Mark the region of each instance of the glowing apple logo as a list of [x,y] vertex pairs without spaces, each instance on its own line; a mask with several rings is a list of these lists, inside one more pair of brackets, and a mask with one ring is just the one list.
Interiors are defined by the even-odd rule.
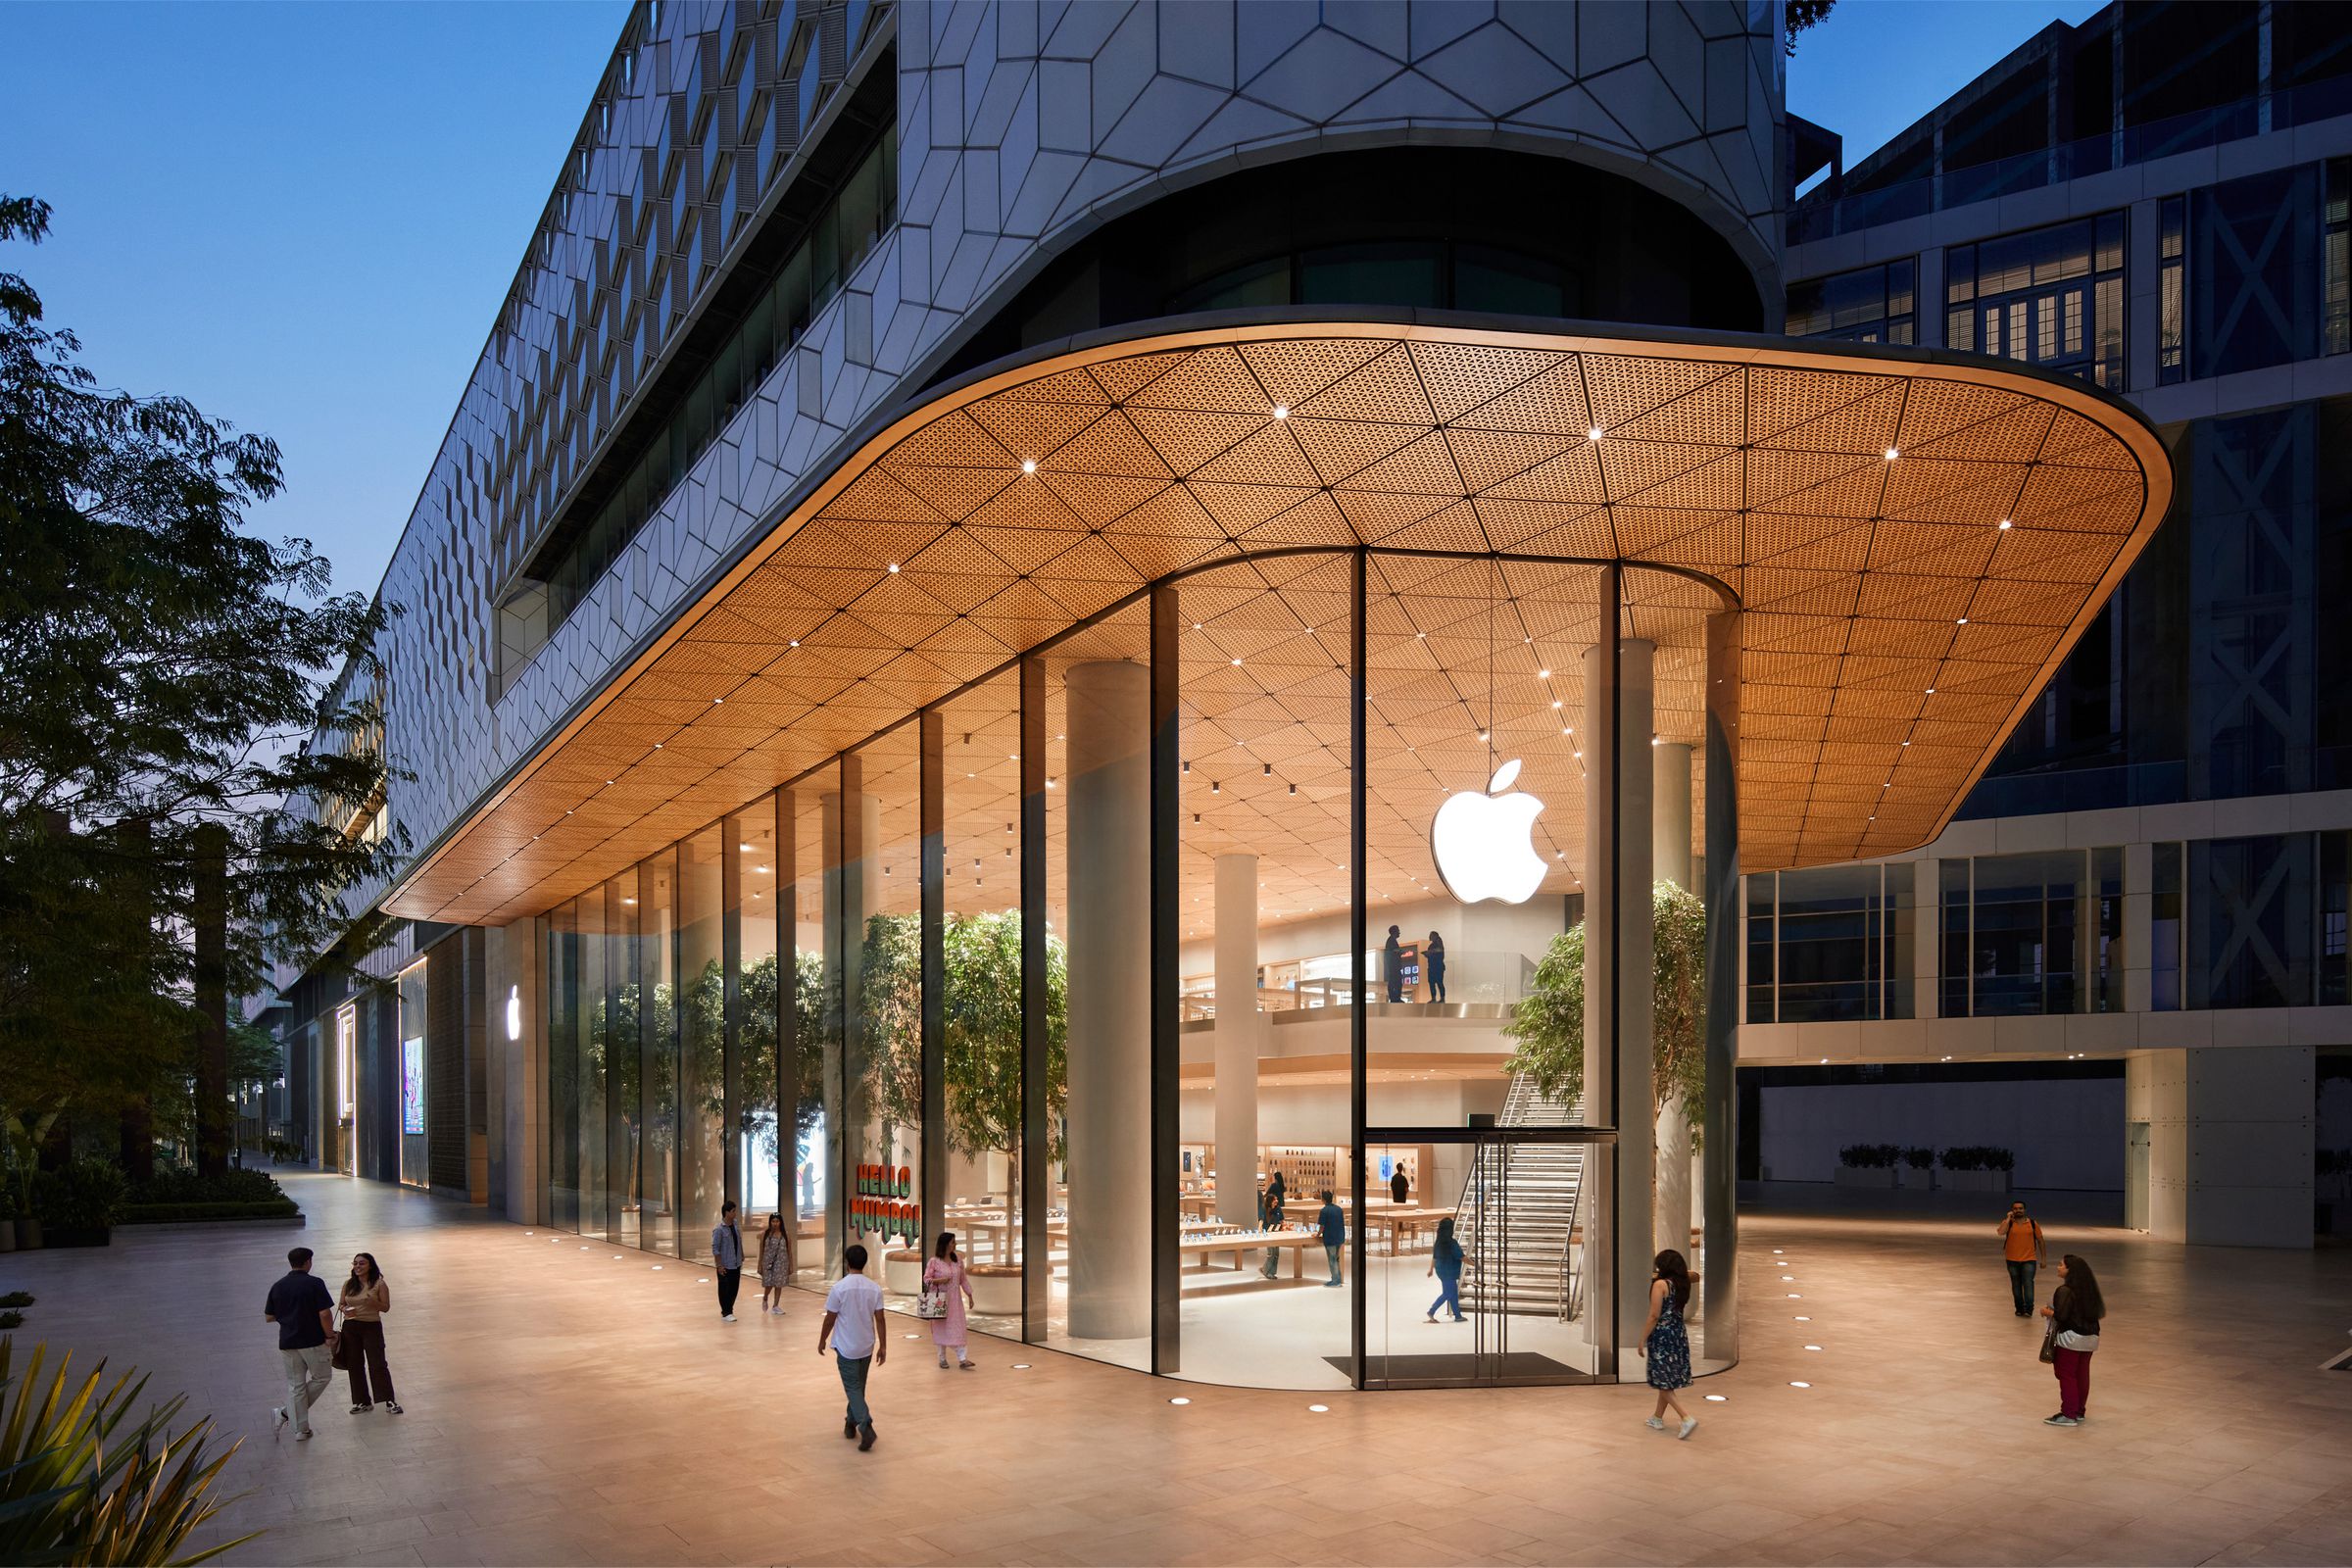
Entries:
[[1494,771],[1487,793],[1467,792],[1452,795],[1443,804],[1432,824],[1431,843],[1437,869],[1446,888],[1461,903],[1494,900],[1517,905],[1533,896],[1545,875],[1546,865],[1532,844],[1532,825],[1544,808],[1541,800],[1526,792],[1507,792],[1521,770],[1522,760],[1512,760]]

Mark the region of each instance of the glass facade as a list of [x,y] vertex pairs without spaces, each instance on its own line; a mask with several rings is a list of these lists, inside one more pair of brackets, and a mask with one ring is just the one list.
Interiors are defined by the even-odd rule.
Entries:
[[1784,332],[1790,337],[1818,337],[1873,343],[1909,344],[1916,342],[1916,258],[1907,258],[1789,285]]
[[1947,346],[2006,358],[2080,376],[2103,388],[2121,391],[2124,385],[2124,214],[2115,213],[1968,245],[1948,247],[1945,253]]
[[1987,857],[1939,863],[1942,911],[1941,1010],[1944,1016],[2004,1016],[2119,1011],[2124,1008],[2123,855],[2120,847]]
[[1878,1020],[1911,1017],[1914,1009],[1916,914],[1911,864],[1829,866],[1747,877],[1748,946],[1745,1021],[1752,1023]]
[[[706,1260],[720,1200],[737,1198],[750,1235],[776,1213],[792,1238],[796,1283],[820,1287],[861,1242],[894,1308],[912,1311],[923,1262],[953,1231],[980,1329],[1148,1371],[1290,1388],[1609,1379],[1620,1375],[1619,1208],[1639,1215],[1626,1249],[1671,1244],[1730,1262],[1731,1233],[1711,1229],[1695,1128],[1707,1086],[1698,843],[1664,868],[1655,939],[1680,959],[1648,1094],[1637,1108],[1547,1079],[1508,1033],[1514,1004],[1557,982],[1584,908],[1575,828],[1587,803],[1587,673],[1602,573],[1575,564],[1322,550],[1275,554],[1184,573],[1071,630],[550,912],[546,954],[550,1223],[661,1255]],[[1534,826],[1527,887],[1474,887],[1481,868],[1438,861],[1431,822],[1449,801],[1494,810],[1519,796]],[[1700,681],[1721,608],[1712,590],[1679,577],[1644,583],[1642,652],[1661,681]],[[1462,1336],[1440,1347],[1420,1336],[1440,1230],[1463,1246]],[[1730,1363],[1731,1306],[1692,1305],[1702,1368]],[[1647,1190],[1623,1192],[1620,1114],[1639,1128]]]

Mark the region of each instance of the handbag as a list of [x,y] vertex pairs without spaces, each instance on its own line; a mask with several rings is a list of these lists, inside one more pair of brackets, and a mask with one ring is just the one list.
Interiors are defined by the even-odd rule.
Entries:
[[925,1279],[916,1305],[916,1316],[922,1320],[937,1321],[946,1319],[949,1312],[949,1299],[946,1287],[950,1282],[933,1282]]
[[2053,1363],[2055,1343],[2057,1334],[2056,1318],[2045,1319],[2045,1328],[2038,1353],[2038,1361],[2045,1363]]
[[339,1332],[331,1336],[330,1354],[330,1364],[334,1369],[351,1371],[359,1358],[347,1332]]

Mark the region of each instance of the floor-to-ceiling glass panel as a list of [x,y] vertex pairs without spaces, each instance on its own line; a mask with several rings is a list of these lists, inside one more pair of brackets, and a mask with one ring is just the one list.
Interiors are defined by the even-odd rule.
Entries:
[[791,926],[794,997],[793,1047],[790,1057],[795,1070],[795,1199],[798,1279],[819,1289],[840,1267],[847,1207],[840,1194],[843,1076],[843,998],[846,973],[838,906],[848,882],[840,867],[839,812],[840,767],[836,762],[780,793],[780,828],[790,834]]
[[578,1040],[580,1035],[578,905],[575,900],[555,908],[548,917],[546,998],[548,1042],[547,1113],[548,1179],[546,1210],[550,1224],[562,1231],[577,1232],[581,1218],[578,1118],[580,1084]]
[[610,1132],[607,1122],[607,1063],[605,1046],[608,1029],[608,914],[605,889],[599,885],[578,900],[577,943],[578,960],[577,1017],[578,1098],[576,1123],[577,1160],[580,1189],[579,1231],[583,1236],[603,1238],[609,1234]]
[[674,846],[642,862],[638,868],[638,984],[640,989],[639,1151],[639,1246],[666,1256],[679,1255],[678,1196],[679,1113],[678,1096],[679,998],[676,970],[678,931],[678,852]]
[[604,1071],[607,1112],[608,1174],[606,1234],[617,1244],[640,1245],[641,1194],[640,1137],[643,1127],[642,1066],[643,1049],[642,997],[637,968],[638,876],[634,868],[606,883],[606,994],[598,1049]]
[[1139,602],[1057,645],[1046,656],[1048,784],[1047,918],[1066,946],[1067,1091],[1049,1189],[1056,1270],[1052,1283],[1047,1344],[1077,1353],[1149,1370],[1152,1345],[1150,808],[1150,626],[1148,607]]
[[429,1165],[425,1126],[426,1061],[426,961],[421,959],[402,970],[398,978],[400,1053],[399,1068],[400,1103],[399,1174],[402,1183],[429,1187]]
[[680,1247],[684,1256],[705,1260],[710,1257],[710,1238],[724,1199],[728,1140],[725,1122],[725,980],[723,966],[723,855],[727,854],[718,826],[690,835],[679,847],[679,940],[676,963],[683,1000],[680,1032]]
[[[777,1089],[779,886],[775,798],[767,796],[729,819],[723,832],[737,865],[737,1038],[741,1102],[737,1182],[748,1235],[766,1233],[770,1216],[787,1214],[782,1167],[785,1147],[779,1135]],[[747,1268],[759,1269],[760,1257],[747,1258]]]
[[[1009,1338],[1020,1338],[1024,1257],[1021,1244],[1023,970],[1020,716],[1018,672],[1008,671],[945,704],[942,734],[944,843],[943,1015],[947,1167],[941,1187],[947,1206],[938,1226],[956,1232],[972,1289],[971,1327]],[[1058,1111],[1065,1088],[1065,984],[1050,977],[1047,992],[1049,1102]],[[1066,958],[1059,936],[1048,933],[1049,960],[1054,974],[1066,977]]]
[[[1179,673],[1178,878],[1181,1085],[1178,1248],[1182,1257],[1182,1370],[1187,1377],[1255,1386],[1346,1388],[1352,1370],[1349,1243],[1357,1227],[1350,1126],[1349,866],[1350,660],[1354,558],[1337,555],[1266,559],[1189,576],[1177,586]],[[1391,1238],[1385,1230],[1367,1238],[1383,1270]],[[1372,1182],[1382,1219],[1390,1200],[1386,1171]]]
[[911,1312],[929,1244],[920,1210],[922,1107],[921,878],[918,726],[908,723],[858,751],[854,863],[860,866],[858,940],[848,992],[849,1158],[852,1172],[853,1235],[874,1252],[887,1300]]

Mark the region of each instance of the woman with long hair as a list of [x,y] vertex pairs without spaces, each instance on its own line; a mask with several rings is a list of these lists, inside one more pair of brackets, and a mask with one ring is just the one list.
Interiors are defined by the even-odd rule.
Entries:
[[2075,1427],[2085,1418],[2091,1357],[2097,1348],[2104,1310],[2103,1298],[2091,1268],[2080,1254],[2063,1254],[2059,1264],[2060,1282],[2054,1291],[2051,1304],[2040,1311],[2050,1322],[2053,1370],[2060,1387],[2061,1409],[2043,1422],[2050,1426]]
[[932,1320],[932,1338],[939,1354],[939,1367],[944,1370],[950,1366],[948,1352],[952,1348],[960,1370],[975,1370],[977,1365],[968,1358],[967,1306],[972,1297],[954,1232],[943,1232],[938,1239],[933,1257],[925,1262],[922,1281],[926,1293],[936,1292],[945,1297],[945,1314]]
[[391,1291],[371,1253],[361,1252],[354,1255],[351,1274],[342,1287],[338,1303],[342,1315],[341,1334],[347,1353],[347,1372],[352,1397],[351,1413],[365,1413],[381,1401],[389,1414],[401,1414],[388,1366],[382,1317],[391,1305]]
[[1670,1406],[1680,1420],[1678,1439],[1690,1439],[1698,1422],[1685,1411],[1674,1394],[1693,1382],[1685,1314],[1695,1281],[1682,1253],[1670,1249],[1655,1254],[1649,1312],[1638,1345],[1638,1352],[1645,1356],[1647,1384],[1658,1393],[1655,1407],[1645,1424],[1654,1430],[1665,1430],[1664,1414]]
[[1441,1306],[1449,1306],[1451,1322],[1465,1321],[1460,1305],[1459,1285],[1463,1262],[1463,1250],[1454,1233],[1453,1218],[1442,1218],[1439,1223],[1430,1268],[1425,1275],[1434,1274],[1439,1280],[1440,1294],[1427,1312],[1427,1321],[1434,1324],[1439,1321],[1437,1313]]
[[1424,949],[1425,965],[1432,1001],[1441,1004],[1446,1002],[1446,946],[1439,932],[1433,930]]
[[779,1209],[770,1213],[760,1239],[759,1256],[759,1272],[761,1285],[763,1310],[772,1315],[785,1315],[781,1302],[783,1289],[789,1284],[793,1268],[793,1250],[790,1232]]

